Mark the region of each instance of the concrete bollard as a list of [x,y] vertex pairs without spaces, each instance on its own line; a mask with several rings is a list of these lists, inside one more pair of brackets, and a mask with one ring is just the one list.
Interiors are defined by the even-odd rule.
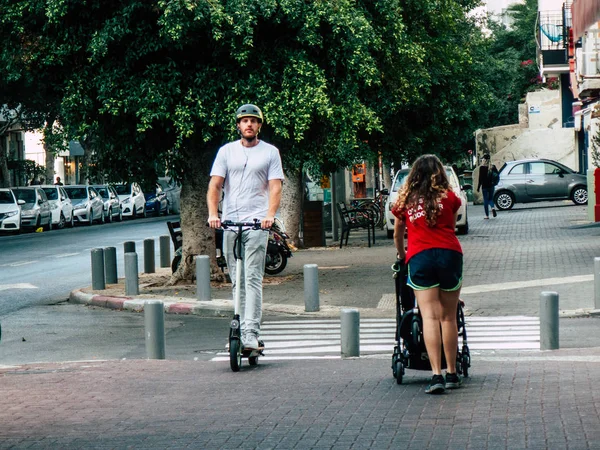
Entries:
[[105,247],[104,250],[105,277],[106,284],[114,284],[118,283],[117,264],[117,256],[115,247]]
[[342,358],[351,357],[360,357],[360,315],[358,309],[341,309],[341,318],[340,322],[341,326],[341,354]]
[[143,241],[144,253],[144,273],[155,273],[155,243],[154,239],[146,239]]
[[135,253],[136,251],[136,246],[134,241],[127,241],[123,243],[124,247],[124,254],[129,253]]
[[555,350],[559,348],[559,296],[557,292],[545,291],[541,293],[540,300],[540,350]]
[[104,260],[104,250],[101,248],[95,248],[91,250],[91,259],[92,281],[92,290],[103,290],[106,288],[105,283]]
[[148,359],[165,359],[165,342],[164,319],[164,306],[162,301],[156,300],[149,300],[145,302],[144,309],[145,333],[145,340],[147,356]]
[[210,259],[208,255],[199,255],[195,257],[196,265],[196,275],[197,297],[197,301],[211,301],[210,270]]
[[126,253],[124,257],[125,261],[125,295],[139,295],[139,284],[138,265],[138,261],[137,254],[134,252],[130,253]]
[[160,261],[160,268],[170,267],[171,259],[171,251],[170,236],[163,235],[159,237]]
[[594,295],[595,293],[594,308],[596,309],[600,309],[600,257],[594,257]]
[[307,312],[315,312],[320,310],[319,291],[318,268],[317,264],[304,264],[304,288],[305,310]]

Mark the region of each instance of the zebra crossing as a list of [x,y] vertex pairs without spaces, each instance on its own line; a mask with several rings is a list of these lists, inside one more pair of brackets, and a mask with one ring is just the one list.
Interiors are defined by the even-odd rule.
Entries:
[[[290,320],[265,321],[261,327],[261,337],[265,343],[265,360],[299,359],[340,358],[341,349],[340,336],[340,319],[321,319],[307,320]],[[540,326],[538,317],[522,316],[498,316],[494,317],[465,317],[469,350],[513,350],[540,349]],[[395,343],[395,333],[396,323],[395,319],[360,319],[360,350],[361,356],[376,354],[392,354]],[[229,356],[227,352],[217,353],[213,361],[227,361]]]

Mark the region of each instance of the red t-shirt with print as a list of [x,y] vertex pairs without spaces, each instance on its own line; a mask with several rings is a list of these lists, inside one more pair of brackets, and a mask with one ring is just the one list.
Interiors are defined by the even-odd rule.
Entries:
[[408,244],[405,261],[408,262],[412,256],[422,251],[429,249],[437,248],[453,250],[462,253],[462,249],[459,241],[455,234],[455,228],[454,215],[461,205],[461,200],[452,190],[448,190],[446,197],[442,198],[441,203],[441,214],[437,217],[437,221],[435,227],[430,227],[425,220],[425,212],[422,206],[423,199],[420,199],[419,205],[415,208],[410,208],[404,211],[404,214],[400,214],[394,206],[392,213],[406,224],[408,236]]

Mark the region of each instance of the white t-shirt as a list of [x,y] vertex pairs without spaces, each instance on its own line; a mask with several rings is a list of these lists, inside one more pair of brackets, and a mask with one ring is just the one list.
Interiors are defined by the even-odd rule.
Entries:
[[255,147],[245,148],[240,140],[226,144],[220,148],[214,162],[210,175],[225,177],[222,220],[245,221],[261,220],[268,214],[269,192],[268,184],[269,180],[277,179],[284,180],[284,176],[279,152],[277,148],[261,140]]

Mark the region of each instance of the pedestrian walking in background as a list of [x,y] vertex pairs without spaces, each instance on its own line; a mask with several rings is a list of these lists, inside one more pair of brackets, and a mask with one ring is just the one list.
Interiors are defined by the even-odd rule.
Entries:
[[494,203],[494,193],[495,187],[498,182],[499,178],[498,170],[491,162],[489,154],[484,154],[481,159],[481,163],[478,174],[478,182],[477,193],[482,189],[485,219],[489,219],[489,212],[490,206],[493,217],[497,217],[497,214]]
[[281,200],[282,185],[284,177],[280,155],[276,147],[257,138],[263,123],[263,114],[256,105],[247,104],[240,107],[236,113],[236,123],[241,139],[227,144],[220,148],[213,164],[207,196],[210,228],[218,228],[222,225],[218,213],[218,204],[224,191],[222,219],[237,222],[250,222],[260,218],[262,229],[244,231],[242,238],[244,266],[241,276],[242,286],[236,286],[236,265],[234,253],[236,233],[223,233],[223,248],[233,286],[234,298],[236,289],[240,289],[241,299],[241,308],[240,315],[243,346],[247,349],[258,349],[258,339],[262,314],[262,289],[269,229],[272,225]]
[[[433,374],[431,381],[425,392],[429,394],[443,393],[447,389],[459,388],[461,382],[456,369],[456,361],[458,345],[457,311],[462,280],[463,257],[461,245],[455,234],[456,219],[461,202],[452,189],[441,161],[434,155],[423,155],[415,161],[391,212],[398,218],[394,225],[394,240],[398,256],[408,264],[408,278],[407,283],[414,291],[423,322],[423,336]],[[445,380],[442,374],[442,347],[447,364],[447,371]],[[405,228],[408,236],[408,244],[406,250],[404,240]]]
[[63,186],[63,184],[60,177],[57,176],[56,178],[56,182],[53,184],[56,185]]

